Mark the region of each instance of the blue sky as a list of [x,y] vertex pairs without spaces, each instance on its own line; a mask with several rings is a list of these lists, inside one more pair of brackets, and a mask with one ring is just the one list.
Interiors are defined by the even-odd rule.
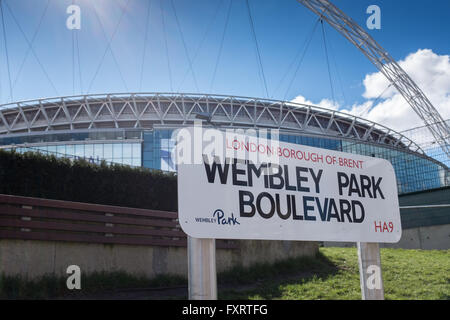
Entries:
[[[10,92],[3,30],[0,25],[0,103],[44,97],[85,93],[102,93],[106,92],[169,91],[193,92],[214,93],[266,97],[266,93],[258,72],[258,65],[245,0],[233,0],[215,80],[211,81],[216,63],[230,0],[173,0],[187,51],[192,62],[197,86],[196,88],[170,0],[151,0],[145,60],[142,64],[148,0],[79,0],[73,2],[81,7],[81,30],[70,31],[66,28],[67,8],[73,1],[50,0],[47,10],[33,42],[32,51],[28,51],[28,45],[11,14],[10,9],[30,42],[33,37],[48,0],[3,0],[3,10],[13,96]],[[302,64],[288,91],[288,84],[293,74],[293,68],[288,69],[317,19],[314,14],[294,0],[249,0],[262,60],[269,96],[278,99],[292,99],[299,95],[315,102],[325,98],[332,99],[320,25],[316,30]],[[450,51],[450,0],[418,1],[396,0],[332,0],[335,4],[369,32],[397,61],[420,49],[431,49],[436,55],[448,55]],[[365,90],[363,82],[365,76],[378,71],[357,49],[326,24],[325,26],[332,78],[336,99],[342,107],[366,101],[362,95]],[[365,23],[368,16],[365,9],[374,3],[381,8],[381,30],[367,30]],[[169,76],[160,3],[163,10],[169,61],[172,77]],[[80,64],[78,64],[77,47],[73,51],[72,38],[77,33]],[[117,27],[123,8],[128,1],[124,16]],[[93,8],[97,11],[104,28],[104,34]],[[112,34],[111,50],[105,50]],[[285,82],[279,82],[286,73]],[[140,82],[142,69],[142,89]]]

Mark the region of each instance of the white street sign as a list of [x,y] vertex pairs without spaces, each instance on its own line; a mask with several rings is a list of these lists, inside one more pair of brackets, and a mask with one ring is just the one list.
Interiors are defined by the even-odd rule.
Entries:
[[[383,159],[339,152],[295,144],[273,141],[235,134],[231,135],[220,132],[210,132],[208,137],[215,136],[214,142],[220,146],[215,149],[203,141],[200,147],[194,147],[194,129],[189,129],[192,136],[191,150],[186,149],[187,143],[183,144],[184,150],[180,150],[180,142],[176,154],[187,154],[197,162],[178,163],[178,206],[180,226],[189,236],[197,238],[288,240],[373,242],[395,243],[400,240],[402,230],[400,218],[395,173],[391,164]],[[218,141],[221,133],[223,140]],[[187,141],[185,137],[179,140]]]

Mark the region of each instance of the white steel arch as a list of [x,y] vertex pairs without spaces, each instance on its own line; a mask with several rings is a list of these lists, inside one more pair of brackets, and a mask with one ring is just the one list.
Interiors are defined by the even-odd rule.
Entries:
[[328,0],[296,0],[300,3],[312,11],[328,23],[341,34],[358,48],[386,77],[390,82],[402,95],[412,108],[424,122],[437,142],[450,159],[450,129],[442,117],[422,91],[409,76],[387,52],[366,32],[354,21],[342,11],[335,6]]

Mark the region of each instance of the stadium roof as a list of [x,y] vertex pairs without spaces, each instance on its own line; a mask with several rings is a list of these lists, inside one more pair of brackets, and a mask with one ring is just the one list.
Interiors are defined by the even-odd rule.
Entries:
[[198,113],[209,114],[212,124],[219,127],[280,129],[281,132],[303,134],[358,141],[386,146],[416,153],[425,154],[420,146],[405,136],[380,124],[346,113],[305,104],[266,99],[220,95],[172,93],[111,93],[36,99],[0,105],[0,136],[23,134],[37,134],[41,132],[51,132],[72,130],[133,128],[140,129],[162,127],[178,127],[192,124]]

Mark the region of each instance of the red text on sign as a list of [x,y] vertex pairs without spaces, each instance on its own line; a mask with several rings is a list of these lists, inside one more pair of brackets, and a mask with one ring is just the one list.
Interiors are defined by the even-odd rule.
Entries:
[[393,222],[389,221],[390,222],[380,221],[374,221],[375,231],[376,232],[382,232],[382,233],[386,232],[390,233],[393,232],[394,226]]

